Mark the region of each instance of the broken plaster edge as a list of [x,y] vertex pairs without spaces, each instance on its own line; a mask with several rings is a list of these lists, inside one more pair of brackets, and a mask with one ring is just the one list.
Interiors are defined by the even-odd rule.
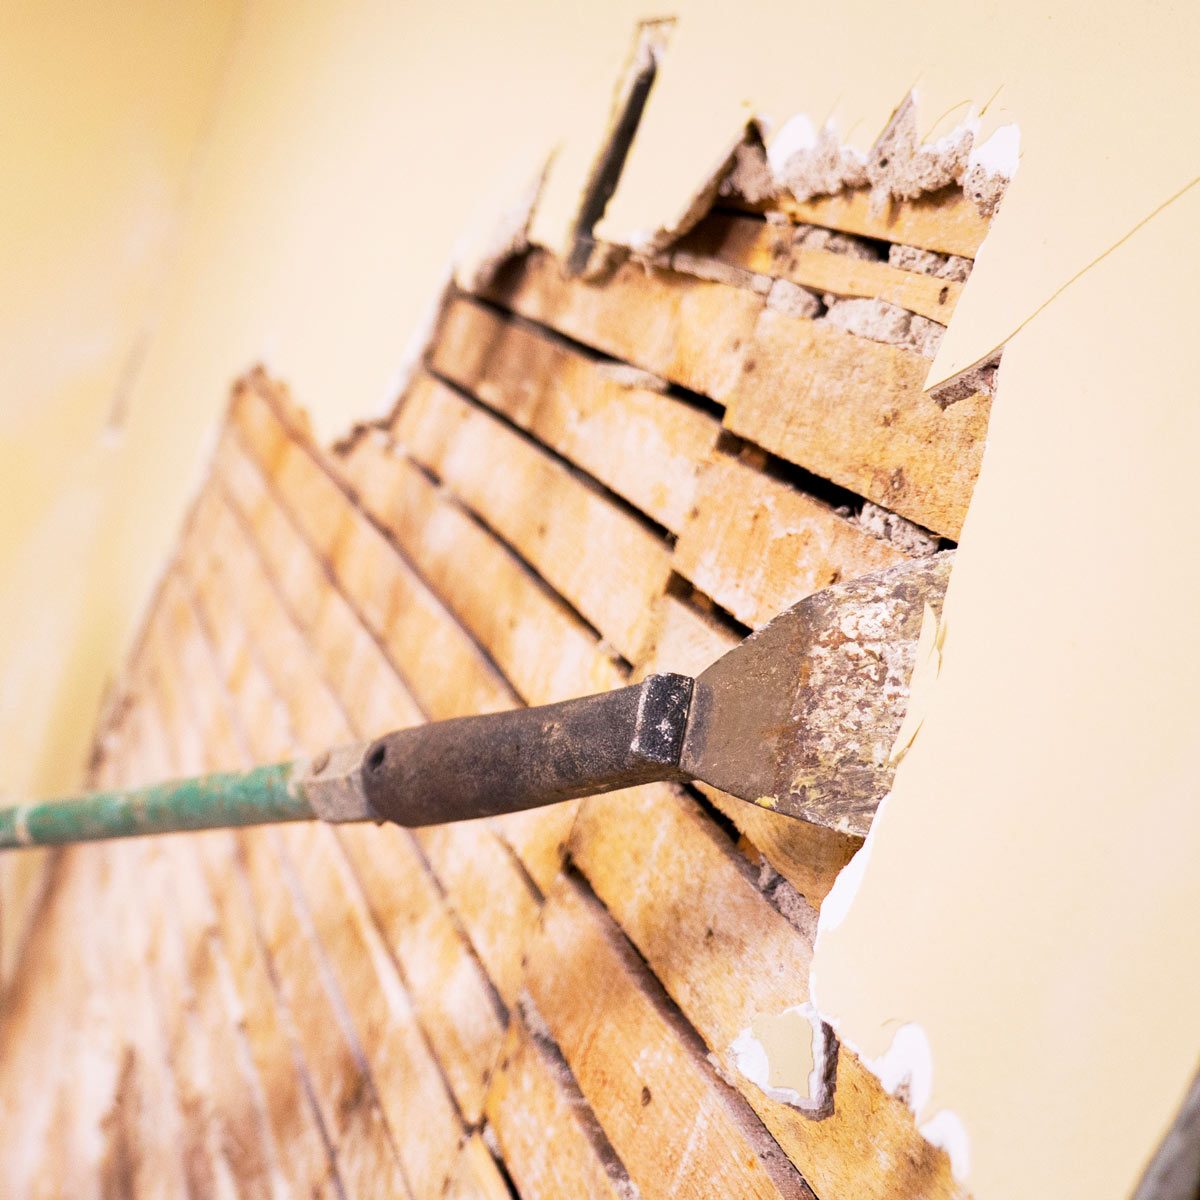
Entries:
[[832,1096],[833,1084],[831,1068],[835,1063],[831,1031],[809,1000],[801,1004],[787,1007],[773,1017],[782,1018],[795,1014],[809,1025],[812,1036],[812,1066],[805,1081],[806,1095],[794,1086],[770,1083],[772,1068],[768,1047],[754,1031],[753,1024],[744,1027],[728,1048],[736,1070],[770,1099],[793,1107],[814,1116],[826,1113]]
[[820,1001],[818,969],[821,938],[839,927],[848,916],[866,877],[875,839],[886,808],[892,803],[892,791],[883,798],[862,846],[838,874],[820,909],[809,977],[809,1002],[816,1017],[832,1030],[841,1045],[856,1055],[889,1094],[903,1101],[911,1111],[922,1138],[948,1155],[952,1174],[958,1183],[966,1183],[970,1169],[970,1137],[961,1116],[949,1108],[940,1109],[926,1117],[924,1113],[932,1094],[934,1071],[932,1049],[923,1027],[913,1020],[897,1027],[887,1051],[878,1056],[869,1056],[846,1032],[843,1021]]

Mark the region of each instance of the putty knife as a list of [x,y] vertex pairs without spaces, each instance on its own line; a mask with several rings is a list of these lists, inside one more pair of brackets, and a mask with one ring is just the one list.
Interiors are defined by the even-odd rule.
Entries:
[[373,742],[338,748],[316,758],[126,790],[38,802],[0,811],[0,847],[64,843],[143,834],[318,818],[333,822],[373,820],[416,827],[512,812],[653,781],[701,781],[777,812],[854,834],[864,834],[895,773],[889,754],[902,723],[925,607],[941,608],[954,553],[946,552],[827,588],[792,606],[696,677],[657,673],[628,688],[541,707],[448,720],[389,733]]

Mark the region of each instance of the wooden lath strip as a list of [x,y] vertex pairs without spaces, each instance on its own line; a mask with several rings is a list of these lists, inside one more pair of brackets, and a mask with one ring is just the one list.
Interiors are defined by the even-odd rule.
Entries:
[[329,565],[340,591],[351,601],[362,622],[381,640],[428,717],[435,719],[514,707],[518,698],[492,662],[367,514],[357,507],[307,442],[299,440],[281,417],[277,408],[259,391],[243,387],[233,408],[233,424],[239,438],[254,457],[270,491],[276,491],[288,515],[301,531],[315,554]]
[[429,358],[430,369],[469,393],[579,467],[673,533],[682,529],[692,502],[697,470],[715,441],[720,424],[708,414],[666,393],[663,381],[641,377],[622,363],[600,360],[543,329],[510,319],[468,297],[455,297],[444,311]]
[[711,397],[726,407],[724,425],[734,432],[817,475],[946,536],[956,538],[979,467],[991,402],[977,393],[944,409],[922,391],[929,361],[912,351],[852,335],[826,322],[799,317],[768,307],[756,292],[625,263],[603,286],[563,278],[552,258],[537,252],[513,263],[486,295],[496,303]]
[[505,1179],[482,1138],[478,1133],[472,1133],[463,1144],[451,1173],[443,1200],[512,1200],[512,1194]]
[[392,424],[393,435],[410,456],[433,474],[523,558],[628,660],[636,657],[644,637],[647,605],[661,592],[669,573],[669,548],[662,539],[525,438],[439,380],[424,374],[415,380]]
[[[273,829],[246,832],[240,836],[255,905],[303,1058],[320,1095],[324,1123],[337,1147],[344,1178],[347,1172],[347,1147],[356,1147],[362,1163],[363,1182],[394,1187],[411,1196],[413,1180],[406,1177],[403,1149],[390,1130],[384,1109],[385,1091],[375,1079],[377,1066],[390,1067],[405,1057],[396,1041],[408,1041],[407,1053],[419,1054],[397,1012],[384,1027],[372,1015],[385,1000],[382,988],[345,988],[351,967],[366,958],[360,951],[346,955],[341,943],[322,938],[323,893],[306,894],[292,867],[285,838]],[[203,625],[196,614],[194,598],[188,596],[194,622],[213,659],[208,676],[214,688],[212,711],[222,713],[221,724],[236,730],[245,761],[269,761],[289,756],[293,749],[286,726],[238,725],[236,699],[216,673],[218,640],[231,624],[227,619],[216,629]],[[327,828],[316,826],[290,831],[305,836],[327,837]],[[244,676],[262,676],[261,665],[249,660],[244,665]],[[372,1038],[375,1028],[383,1028],[382,1042]],[[269,694],[269,683],[256,684]]]
[[[275,848],[274,830],[259,830],[236,834],[239,851],[237,879],[248,888],[248,901],[267,952],[292,1041],[303,1062],[328,1139],[337,1147],[340,1175],[349,1190],[384,1186],[399,1195],[411,1196],[371,1087],[363,1088],[365,1066],[362,1054],[347,1038],[344,997],[329,988],[333,982],[316,944],[304,929]],[[232,702],[216,669],[216,658],[186,594],[171,602],[177,627],[176,644],[187,648],[194,665],[187,673],[200,724],[206,728],[205,741],[213,764],[234,761],[249,763],[256,752],[268,759],[279,755],[279,746],[247,741],[251,732],[234,724]]]
[[[408,683],[424,699],[432,696],[439,706],[430,714],[439,719],[471,710],[478,691],[482,660],[463,653],[473,644],[439,604],[441,625],[436,635],[441,643],[461,652],[441,659],[423,650],[419,663],[409,663]],[[501,983],[511,979],[519,967],[525,936],[536,914],[536,905],[529,906],[524,924],[513,920],[504,928],[503,913],[486,904],[472,902],[465,905],[466,915],[475,915],[481,924],[467,929],[482,960],[485,950],[493,955],[489,970],[499,973]],[[571,819],[569,813],[531,814],[519,826],[527,835],[531,853],[528,869],[533,878],[557,871],[565,834],[562,823]],[[370,614],[368,605],[352,591],[358,579],[340,575],[338,581],[362,608],[359,615],[373,630],[384,647],[412,645],[428,632],[428,609],[413,614],[402,605],[394,605],[385,631]],[[492,859],[499,873],[489,880],[490,887],[515,899],[527,890],[527,878],[515,863],[502,853]],[[421,831],[415,836],[427,855],[436,853],[441,843],[432,833]],[[369,545],[382,558],[394,557],[389,544],[377,537]],[[519,702],[514,694],[505,703],[500,696],[489,696],[487,706],[492,708],[513,707]],[[349,712],[361,701],[349,693],[341,697]],[[292,484],[291,505],[301,506],[307,502]],[[287,450],[277,453],[281,471],[286,471],[289,461]],[[500,948],[508,962],[502,969],[493,954]],[[336,559],[338,549],[346,545],[345,539],[328,552]],[[392,571],[392,564],[384,560],[376,570]],[[526,842],[513,842],[518,852],[526,853]],[[502,831],[508,825],[497,822],[488,827]],[[442,864],[453,879],[452,864]],[[544,837],[535,836],[537,829],[545,829]],[[442,878],[436,862],[433,870]]]
[[894,202],[877,212],[873,210],[869,189],[858,189],[802,201],[781,196],[766,204],[745,206],[754,211],[775,210],[796,221],[938,252],[974,258],[989,226],[988,220],[981,216],[973,201],[957,187],[952,186],[935,193],[927,194],[910,201]]
[[825,586],[895,564],[905,557],[897,548],[870,535],[820,501],[741,462],[737,457],[717,452],[704,469],[691,518],[677,542],[672,567],[740,621],[756,629],[784,609]]
[[360,705],[350,723],[356,724],[367,734],[424,721],[423,711],[395,668],[384,674],[375,670],[375,663],[387,654],[338,587],[266,486],[256,467],[235,442],[227,438],[220,449],[215,480],[228,512],[232,514],[309,648],[326,664],[325,677],[333,694],[358,696]]
[[[229,969],[216,928],[215,907],[199,862],[197,848],[178,839],[165,839],[161,849],[164,867],[161,911],[167,927],[163,932],[179,946],[178,975],[191,993],[183,1002],[190,1008],[180,1026],[187,1046],[180,1055],[202,1100],[200,1105],[188,1105],[211,1114],[209,1136],[226,1172],[235,1178],[241,1195],[270,1200],[275,1189],[278,1155],[260,1105],[261,1090],[257,1078],[244,1075],[239,1014],[227,1009],[222,980]],[[170,954],[158,960],[165,976],[170,970]]]
[[393,827],[356,826],[338,831],[362,887],[377,926],[401,968],[406,987],[468,1125],[477,1125],[482,1115],[487,1085],[504,1034],[505,1019],[491,984],[409,832]]
[[[245,904],[241,889],[229,885],[236,872],[237,844],[235,834],[222,832],[188,840],[187,845],[193,848],[214,906],[215,929],[223,944],[239,1002],[239,1013],[253,1067],[258,1078],[283,1175],[296,1189],[316,1191],[336,1178],[336,1168],[311,1091],[306,1068],[294,1056],[253,913]],[[173,749],[171,774],[183,774],[203,769],[204,759],[193,750],[195,723],[180,703],[181,682],[169,658],[163,658],[164,669],[151,672],[154,703],[166,723],[168,743]],[[160,602],[148,622],[146,653],[136,666],[146,671],[159,652],[154,640],[166,613]]]
[[388,446],[382,433],[376,432],[360,438],[343,461],[343,471],[366,509],[389,530],[423,576],[482,645],[527,703],[540,704],[620,686],[626,673],[598,641],[596,635],[520,559],[408,459]]
[[587,1197],[596,1200],[628,1200],[634,1192],[624,1167],[609,1143],[556,1046],[530,1029],[521,1010],[528,1007],[528,1000],[513,1012],[498,1068],[488,1092],[487,1113],[508,1170],[524,1200],[559,1200],[563,1197]]
[[372,1085],[415,1200],[439,1200],[464,1127],[441,1066],[426,1039],[393,960],[384,947],[355,878],[348,870],[334,831],[323,825],[287,827],[279,832],[288,859],[308,899],[314,929],[347,1004],[371,1071]]
[[947,326],[962,290],[962,283],[893,267],[885,262],[869,260],[797,244],[795,228],[728,212],[713,212],[671,249],[707,257],[732,267],[775,278],[781,278],[820,293],[830,293],[840,296],[883,300]]
[[720,1080],[683,1023],[667,1007],[654,980],[599,902],[570,877],[563,875],[547,898],[540,934],[530,953],[527,986],[552,1038],[559,1047],[606,1134],[645,1200],[688,1195],[728,1195],[812,1200],[812,1194],[738,1094]]
[[981,463],[991,400],[977,393],[944,408],[922,391],[929,362],[913,352],[859,338],[826,324],[767,308],[760,317],[739,379],[722,398],[726,404],[725,425],[733,432],[934,532],[957,539]]
[[482,293],[486,299],[525,318],[548,327],[576,341],[717,401],[731,388],[739,373],[742,354],[764,300],[753,292],[626,262],[600,283],[566,279],[555,259],[545,252],[536,251],[510,263]]

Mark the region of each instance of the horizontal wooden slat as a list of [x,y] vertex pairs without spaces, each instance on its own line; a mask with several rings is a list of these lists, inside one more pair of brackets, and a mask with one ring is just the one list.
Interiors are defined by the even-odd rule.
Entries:
[[[190,994],[183,1020],[196,1081],[203,1090],[203,1105],[211,1114],[211,1129],[224,1168],[235,1181],[239,1195],[266,1200],[274,1195],[283,1177],[276,1177],[276,1155],[255,1083],[243,1074],[240,1033],[235,1024],[241,1013],[227,1009],[222,980],[228,969],[218,937],[216,913],[198,862],[197,839],[163,839],[160,845],[170,886],[163,915],[175,917],[171,934],[181,950],[180,971]],[[159,965],[169,968],[169,955]]]
[[669,1013],[626,942],[599,905],[568,877],[562,876],[546,902],[541,933],[531,952],[526,986],[606,1134],[645,1198],[725,1195],[745,1197],[811,1197],[811,1192],[765,1135],[745,1102],[717,1077],[688,1032]]
[[510,814],[494,819],[494,824],[508,845],[515,851],[537,887],[544,894],[548,892],[561,867],[566,846],[580,801],[573,800],[538,809]]
[[528,886],[511,853],[499,839],[470,824],[429,827],[415,834],[462,924],[470,931],[471,940],[503,1002],[511,1007],[520,986],[525,951],[540,910],[540,897]]
[[728,1047],[758,1015],[774,1015],[807,1000],[812,942],[771,906],[749,880],[744,867],[691,801],[662,784],[588,800],[578,819],[571,844],[574,857],[614,917],[768,1129],[822,1200],[890,1200],[894,1197],[949,1197],[957,1194],[946,1159],[920,1138],[904,1105],[890,1097],[848,1051],[840,1054],[833,1115],[814,1120],[791,1106],[770,1099],[738,1071]]
[[[440,883],[500,995],[507,999],[514,993],[525,942],[538,912],[538,901],[528,887],[523,872],[507,849],[497,840],[494,830],[504,826],[490,823],[445,830],[423,830],[414,835],[431,861]],[[336,697],[351,721],[351,726],[336,733],[335,742],[365,737],[361,720],[373,711],[367,698],[386,689],[391,666],[379,651],[363,668],[356,682],[361,691],[339,690]],[[331,665],[326,648],[315,645],[315,672],[288,702],[290,706],[304,704],[304,697],[323,688],[322,674]],[[454,1065],[461,1085],[463,1073],[473,1077],[477,1087],[484,1046],[472,1045],[475,1060],[471,1068],[459,1061]],[[557,835],[551,872],[557,872],[564,835]],[[386,912],[390,903],[382,893],[373,903]],[[427,1014],[434,997],[427,997],[416,1002]],[[361,854],[367,851],[366,841],[353,839]],[[434,1036],[445,1037],[444,1023],[439,1022]],[[473,876],[468,862],[484,872]],[[287,620],[285,614],[276,612],[275,622]],[[478,1104],[473,1094],[467,1103]],[[386,888],[382,878],[376,886]]]
[[624,365],[600,361],[544,331],[504,317],[474,301],[460,297],[451,301],[444,314],[431,353],[432,368],[585,470],[666,528],[678,533],[690,506],[696,472],[715,440],[720,425],[711,416],[644,383]]
[[[267,1118],[279,1155],[279,1168],[294,1190],[320,1192],[337,1174],[327,1151],[302,1065],[295,1058],[253,919],[242,890],[230,884],[240,871],[238,843],[234,833],[219,832],[191,840],[212,901],[215,923],[228,962],[232,985],[236,989],[248,1053],[262,1093]],[[204,760],[191,757],[193,721],[180,707],[178,693],[180,682],[172,673],[155,674],[157,707],[168,717],[168,733],[176,750],[172,773],[185,774],[204,769]],[[158,646],[155,637],[162,608],[160,603],[145,640],[148,658]]]
[[564,1197],[587,1197],[591,1200],[629,1200],[632,1190],[626,1172],[601,1131],[556,1047],[530,1030],[520,1012],[514,1011],[496,1074],[488,1091],[487,1116],[498,1140],[508,1170],[524,1200],[560,1200]]
[[244,524],[264,568],[268,570],[313,655],[320,659],[327,683],[336,695],[356,697],[355,720],[364,735],[419,723],[425,718],[419,706],[393,669],[381,670],[379,663],[387,661],[384,651],[341,592],[333,586],[323,565],[290,521],[253,462],[233,440],[227,438],[220,446],[215,464],[223,498],[236,522]]
[[243,891],[232,882],[239,872],[237,842],[233,834],[223,834],[218,837],[202,839],[198,848],[201,862],[216,908],[218,928],[229,959],[230,969],[242,1007],[242,1017],[251,1058],[263,1092],[267,1115],[279,1153],[280,1168],[294,1190],[303,1194],[324,1186],[335,1177],[335,1168],[324,1143],[307,1084],[306,1071],[296,1059],[268,972],[268,968]]
[[505,1024],[483,969],[471,953],[451,911],[407,831],[391,826],[379,827],[348,826],[338,831],[379,927],[403,971],[406,986],[466,1121],[476,1123],[482,1113],[487,1079],[497,1058]]
[[[309,882],[307,897],[302,895],[279,831],[270,828],[248,831],[241,836],[256,911],[309,1076],[317,1088],[325,1125],[337,1143],[343,1178],[354,1187],[385,1186],[412,1195],[383,1107],[381,1090],[371,1077],[381,1065],[390,1084],[396,1065],[420,1060],[421,1047],[409,1036],[403,1050],[398,1044],[407,1031],[402,1008],[389,1022],[383,988],[357,986],[371,970],[371,960],[361,945],[345,947],[357,930],[342,921],[341,905],[332,911],[328,874]],[[244,760],[273,761],[295,752],[289,741],[290,726],[245,725]],[[253,677],[269,690],[260,662],[250,659],[243,668],[235,703]],[[216,662],[220,660],[220,644],[235,622],[229,619],[207,629]],[[209,674],[213,708],[221,709],[227,683]],[[330,836],[326,827],[316,826],[291,831],[305,838]],[[445,1181],[440,1177],[433,1188],[416,1194],[434,1195]],[[350,1163],[358,1178],[352,1181]],[[398,988],[386,998],[395,999]]]
[[328,826],[288,826],[279,833],[290,863],[309,900],[314,935],[326,955],[369,1064],[372,1083],[414,1200],[439,1200],[464,1129],[439,1066],[421,1030],[409,998],[380,939],[356,882],[348,873],[333,831]]
[[804,246],[796,241],[793,227],[726,212],[713,212],[671,249],[709,257],[728,265],[775,278],[781,278],[815,291],[846,297],[872,298],[886,301],[944,325],[948,324],[963,286],[958,282],[900,269],[881,262]]
[[360,1050],[348,1036],[348,1020],[327,963],[322,962],[318,949],[300,924],[272,842],[276,831],[264,830],[242,835],[250,896],[303,1060],[321,1112],[323,1124],[336,1149],[339,1171],[349,1193],[410,1196]]
[[915,353],[856,337],[829,325],[767,309],[758,322],[742,375],[723,399],[727,406],[724,424],[734,432],[797,464],[947,537],[957,538],[978,471],[985,440],[991,401],[978,393],[943,408],[922,391],[929,362]]
[[728,392],[739,371],[741,355],[762,306],[762,297],[750,291],[626,262],[600,283],[566,278],[552,257],[537,251],[510,266],[485,292],[487,298],[522,316],[552,328],[576,340],[699,393],[716,399]]
[[860,529],[827,505],[728,456],[716,454],[703,473],[693,515],[677,543],[674,568],[741,621],[757,629],[786,608],[823,587],[895,564],[904,558],[899,551]]
[[365,506],[392,534],[420,572],[459,619],[481,643],[527,703],[543,704],[622,685],[624,673],[594,634],[562,601],[533,575],[523,562],[403,455],[388,449],[381,434],[360,438],[344,463],[345,474]]
[[664,586],[670,569],[667,545],[635,519],[527,440],[432,377],[420,376],[410,389],[392,427],[397,439],[411,456],[434,474],[516,550],[628,659],[635,657],[644,638],[648,605]]
[[980,215],[973,202],[958,187],[950,187],[936,193],[927,194],[910,201],[893,202],[878,213],[873,212],[869,189],[858,189],[802,201],[781,197],[764,206],[783,212],[793,220],[934,251],[974,258],[988,228],[988,221]]
[[[285,507],[317,554],[326,560],[342,593],[351,600],[363,620],[386,647],[427,714],[435,719],[514,707],[516,697],[502,678],[428,587],[316,459],[311,447],[298,440],[270,399],[255,390],[243,389],[234,408],[235,427],[262,469],[278,455],[279,461],[271,478]],[[288,442],[282,453],[275,446],[281,431]]]

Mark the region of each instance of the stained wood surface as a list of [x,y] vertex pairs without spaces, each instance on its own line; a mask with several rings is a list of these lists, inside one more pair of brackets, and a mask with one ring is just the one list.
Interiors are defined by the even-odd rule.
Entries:
[[[730,1045],[755,1018],[804,1002],[818,909],[859,840],[777,816],[711,789],[653,786],[487,821],[428,829],[298,826],[96,846],[63,853],[0,1027],[0,1112],[11,1132],[0,1149],[13,1195],[102,1195],[483,1198],[762,1196],[856,1200],[960,1198],[945,1157],[922,1140],[907,1109],[842,1049],[831,1112],[819,1121],[769,1098],[738,1071]],[[509,262],[481,296],[450,294],[425,360],[391,414],[333,451],[317,446],[285,387],[254,371],[237,386],[213,461],[98,734],[94,782],[115,785],[290,756],[414,723],[603,691],[660,669],[695,674],[784,607],[825,585],[899,561],[912,548],[865,501],[949,538],[958,532],[981,454],[990,402],[978,395],[941,408],[921,392],[926,359],[781,308],[769,296],[775,280],[834,295],[882,300],[932,320],[949,320],[958,285],[872,260],[821,250],[789,225],[730,212],[710,214],[683,243],[690,274],[624,262],[598,280],[568,279],[543,251]],[[973,254],[982,228],[954,194],[875,217],[856,195],[786,206],[788,220],[946,253]]]
[[974,203],[959,188],[949,187],[938,193],[923,196],[911,201],[894,202],[875,212],[867,188],[801,201],[781,197],[767,205],[797,221],[938,252],[974,258],[988,227],[988,221],[980,215]]
[[676,249],[760,275],[780,278],[815,291],[840,297],[880,299],[944,325],[948,323],[963,287],[960,282],[896,268],[883,262],[808,247],[798,240],[793,227],[730,213],[714,213],[680,242]]

